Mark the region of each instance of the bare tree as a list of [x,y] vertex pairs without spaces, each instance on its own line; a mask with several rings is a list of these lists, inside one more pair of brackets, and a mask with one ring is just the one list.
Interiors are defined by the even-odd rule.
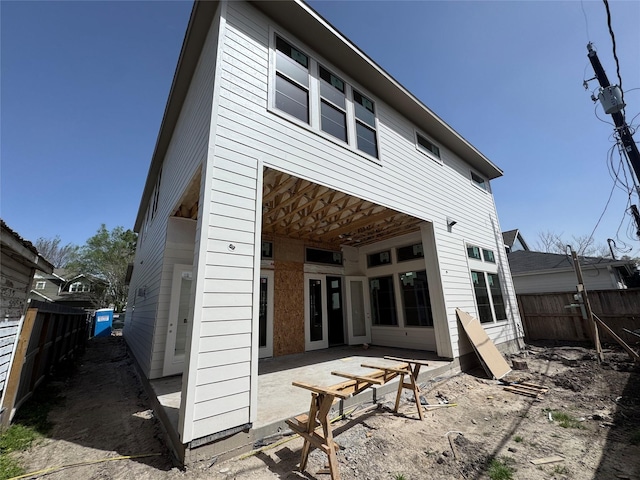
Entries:
[[48,238],[41,237],[36,240],[35,246],[39,254],[50,262],[56,268],[61,268],[67,266],[74,258],[78,251],[79,247],[70,243],[64,246],[61,246],[61,240],[59,236],[54,237],[56,238]]
[[549,231],[538,233],[538,240],[535,245],[537,251],[549,253],[564,254],[568,252],[568,246],[570,246],[581,256],[604,257],[610,257],[610,252],[606,244],[596,244],[595,240],[587,235],[576,236],[572,235],[570,239],[563,238],[563,233],[559,234]]

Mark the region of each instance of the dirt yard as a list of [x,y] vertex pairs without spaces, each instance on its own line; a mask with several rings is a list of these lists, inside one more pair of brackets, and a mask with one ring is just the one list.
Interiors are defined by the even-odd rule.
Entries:
[[[618,349],[605,349],[606,363],[599,365],[592,350],[579,347],[529,346],[526,351],[510,359],[525,361],[529,370],[516,370],[507,377],[511,381],[527,381],[549,388],[540,400],[508,392],[498,382],[487,380],[482,369],[423,384],[423,393],[429,403],[448,402],[452,406],[436,408],[428,412],[424,422],[418,421],[414,403],[405,398],[398,416],[390,412],[392,397],[369,412],[353,412],[351,416],[334,424],[341,475],[344,480],[490,479],[640,479],[640,370]],[[302,443],[301,438],[285,437],[253,454],[224,462],[211,462],[183,471],[174,467],[161,439],[160,428],[151,411],[120,336],[90,343],[74,374],[59,385],[63,399],[49,414],[54,425],[50,436],[19,456],[28,473],[83,462],[93,463],[32,476],[36,478],[75,480],[100,479],[329,479],[329,475],[316,473],[324,466],[325,456],[318,451],[312,452],[305,472],[295,471]],[[489,471],[492,458],[513,470],[513,476],[496,476]],[[532,461],[554,456],[563,457],[560,461],[535,465]],[[132,455],[153,455],[128,459],[108,460]]]

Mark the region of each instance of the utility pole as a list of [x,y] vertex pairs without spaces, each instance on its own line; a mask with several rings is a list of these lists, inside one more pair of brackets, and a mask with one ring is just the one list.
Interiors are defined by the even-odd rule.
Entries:
[[[640,153],[622,112],[625,106],[622,100],[622,92],[619,86],[615,85],[613,87],[610,83],[591,42],[587,44],[588,56],[595,73],[595,79],[597,79],[601,87],[598,97],[606,113],[612,116],[617,131],[625,153],[634,171],[636,179],[640,181]],[[637,233],[640,237],[640,216],[633,215],[636,223]],[[592,100],[596,101],[596,97],[592,95]],[[585,80],[585,89],[588,83]],[[636,193],[640,196],[640,192]]]

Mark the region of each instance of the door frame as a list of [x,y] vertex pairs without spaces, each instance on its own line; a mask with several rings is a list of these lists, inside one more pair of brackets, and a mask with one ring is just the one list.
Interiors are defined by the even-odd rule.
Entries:
[[[258,339],[259,358],[273,357],[273,326],[274,304],[274,270],[260,270],[260,279],[265,278],[267,279],[267,310],[266,339],[266,347],[260,347],[259,342],[259,334]],[[258,330],[259,328],[259,317],[258,319]]]
[[[364,276],[345,276],[343,285],[345,296],[346,315],[347,323],[347,339],[349,345],[365,344],[371,343],[371,318],[369,294],[368,281],[368,277]],[[361,281],[363,288],[363,314],[365,318],[365,336],[355,336],[353,325],[353,302],[350,285],[351,281]]]
[[[167,323],[167,334],[166,338],[163,368],[163,376],[177,375],[183,373],[184,369],[185,357],[175,356],[178,315],[180,305],[181,283],[184,273],[189,273],[192,281],[191,287],[193,290],[193,265],[174,264],[173,268],[169,308]],[[192,322],[193,316],[193,302],[190,301],[188,317]],[[185,341],[189,340],[188,335]]]
[[[305,351],[328,348],[328,317],[326,309],[326,297],[327,293],[326,286],[326,274],[310,273],[304,273],[304,308],[305,312],[304,316],[305,338]],[[311,334],[310,327],[310,296],[309,281],[312,280],[321,280],[322,330],[322,339],[317,341],[311,341],[310,338]]]

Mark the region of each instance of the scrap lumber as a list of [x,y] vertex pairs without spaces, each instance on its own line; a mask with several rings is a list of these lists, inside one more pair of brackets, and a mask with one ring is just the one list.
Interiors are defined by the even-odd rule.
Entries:
[[559,455],[552,455],[554,456],[545,457],[537,459],[531,460],[531,463],[535,465],[540,465],[559,462],[564,461],[564,457],[563,457]]
[[640,361],[640,355],[636,352],[609,327],[605,322],[600,319],[597,315],[593,314],[595,321],[603,327],[628,353],[632,360],[636,362]]
[[547,393],[549,389],[545,387],[538,385],[526,382],[518,383],[513,383],[509,382],[504,388],[504,390],[514,393],[534,398],[539,399],[546,393]]
[[512,370],[502,355],[488,336],[478,320],[460,309],[456,308],[458,319],[467,335],[487,374],[496,379],[501,379]]
[[625,332],[640,338],[640,333],[636,332],[637,331],[632,331],[625,328],[622,329],[625,331]]

